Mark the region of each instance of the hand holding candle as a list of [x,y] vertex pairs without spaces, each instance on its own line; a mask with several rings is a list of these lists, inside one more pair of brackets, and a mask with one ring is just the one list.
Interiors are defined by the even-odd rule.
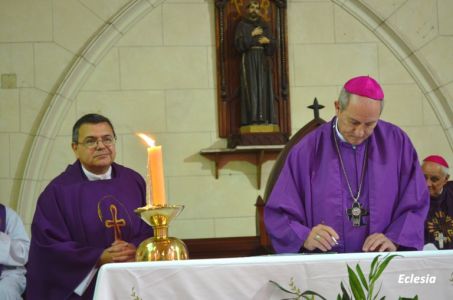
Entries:
[[136,134],[145,141],[148,145],[147,152],[148,152],[147,175],[147,204],[155,206],[162,206],[166,205],[166,200],[164,180],[163,166],[162,159],[162,146],[155,146],[155,141],[146,135],[142,133]]

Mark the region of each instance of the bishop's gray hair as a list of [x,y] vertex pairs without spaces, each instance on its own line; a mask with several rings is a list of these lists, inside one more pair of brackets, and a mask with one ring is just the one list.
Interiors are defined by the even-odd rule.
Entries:
[[[339,107],[340,111],[342,111],[346,109],[350,101],[350,98],[352,94],[346,91],[344,87],[341,90],[338,100],[339,102]],[[384,100],[381,100],[381,113],[382,113],[384,105]]]

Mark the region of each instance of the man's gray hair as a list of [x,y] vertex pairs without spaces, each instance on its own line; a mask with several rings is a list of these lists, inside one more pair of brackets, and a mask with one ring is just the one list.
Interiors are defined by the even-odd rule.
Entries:
[[[340,111],[342,111],[346,109],[348,105],[352,94],[346,91],[344,87],[341,90],[338,101],[339,101],[339,107]],[[384,100],[381,100],[381,113],[382,113],[384,105]]]
[[449,168],[446,167],[441,165],[441,168],[442,172],[445,176],[449,176]]

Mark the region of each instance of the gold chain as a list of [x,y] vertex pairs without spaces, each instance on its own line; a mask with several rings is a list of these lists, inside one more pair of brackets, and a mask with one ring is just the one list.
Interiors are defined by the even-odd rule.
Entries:
[[[365,147],[365,153],[363,161],[362,168],[361,177],[357,193],[357,196],[354,196],[345,168],[339,148],[337,138],[336,136],[337,134],[335,129],[333,133],[334,136],[335,144],[341,167],[351,196],[354,202],[358,202],[358,200],[360,197],[362,187],[364,179],[367,162],[368,148],[369,141],[367,141],[367,143]],[[336,128],[336,125],[334,125],[334,128]]]

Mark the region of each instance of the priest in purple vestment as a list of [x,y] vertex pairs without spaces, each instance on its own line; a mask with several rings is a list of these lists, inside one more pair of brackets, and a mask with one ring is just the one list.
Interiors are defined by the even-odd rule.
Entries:
[[136,246],[142,241],[152,236],[152,229],[148,226],[134,213],[134,209],[145,205],[145,182],[138,173],[114,162],[116,151],[115,147],[116,135],[110,120],[103,116],[95,114],[89,114],[80,118],[73,127],[72,145],[77,161],[49,183],[39,197],[31,229],[32,235],[27,276],[27,292],[26,296],[27,300],[76,299],[92,299],[94,290],[96,272],[104,263],[135,261]]
[[265,206],[264,215],[265,222],[274,250],[278,253],[317,252],[355,252],[388,251],[422,249],[424,242],[424,224],[429,204],[429,195],[414,147],[405,132],[393,124],[380,120],[384,96],[381,86],[370,76],[360,76],[351,79],[345,84],[335,105],[336,115],[331,121],[324,124],[306,136],[291,149]]
[[443,157],[438,155],[430,155],[423,160],[422,168],[430,194],[430,205],[428,215],[425,226],[425,243],[432,243],[439,249],[453,249],[453,181],[448,181],[449,177],[449,165]]

